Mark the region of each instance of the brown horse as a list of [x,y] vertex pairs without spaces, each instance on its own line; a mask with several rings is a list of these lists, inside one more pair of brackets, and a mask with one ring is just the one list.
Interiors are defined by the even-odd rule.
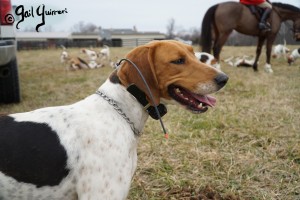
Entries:
[[256,16],[251,13],[250,9],[246,6],[237,2],[224,2],[210,7],[203,18],[201,39],[202,51],[209,53],[213,47],[213,53],[216,59],[219,61],[220,52],[228,37],[233,30],[244,34],[258,37],[258,41],[255,61],[252,68],[257,72],[257,65],[263,44],[267,41],[266,53],[267,57],[265,68],[266,71],[272,73],[273,71],[271,67],[270,61],[272,45],[280,28],[281,23],[287,20],[293,20],[293,26],[294,36],[296,40],[300,40],[300,9],[289,4],[277,3],[273,3],[273,8],[269,18],[269,21],[271,25],[271,31],[265,32],[258,29],[258,20]]

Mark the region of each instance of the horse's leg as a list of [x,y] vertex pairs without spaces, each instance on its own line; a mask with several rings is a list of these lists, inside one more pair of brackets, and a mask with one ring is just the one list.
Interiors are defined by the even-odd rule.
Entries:
[[265,40],[265,37],[260,37],[259,36],[258,41],[256,52],[256,56],[255,60],[253,64],[253,67],[254,71],[258,71],[257,65],[259,58],[261,54],[262,47]]
[[270,62],[271,56],[272,46],[275,39],[275,36],[271,35],[273,36],[269,36],[267,39],[266,50],[266,58],[265,71],[268,73],[273,73],[272,67]]
[[228,33],[219,33],[216,37],[213,47],[213,54],[216,59],[218,63],[216,68],[219,68],[220,70],[220,53],[222,49],[222,48],[226,41],[228,37],[231,32],[231,31]]

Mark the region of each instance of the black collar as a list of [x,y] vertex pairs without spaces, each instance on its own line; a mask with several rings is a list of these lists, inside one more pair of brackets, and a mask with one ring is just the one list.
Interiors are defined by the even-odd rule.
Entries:
[[[146,97],[146,94],[136,86],[137,85],[131,84],[127,89],[128,92],[136,98],[139,103],[143,106],[145,110],[153,119],[158,120],[159,118],[159,116],[158,116],[154,106],[151,106]],[[167,113],[167,109],[164,104],[159,104],[157,107],[158,110],[161,117],[162,117]],[[110,80],[112,83],[121,84],[121,82],[118,77],[116,71],[112,73],[110,77]]]
[[[137,100],[144,108],[153,119],[158,120],[159,118],[159,117],[156,111],[154,106],[151,106],[151,105],[146,98],[146,94],[135,85],[133,84],[127,88],[127,91],[133,95]],[[158,112],[159,110],[160,117],[162,117],[167,113],[167,109],[164,104],[160,104],[157,106]]]

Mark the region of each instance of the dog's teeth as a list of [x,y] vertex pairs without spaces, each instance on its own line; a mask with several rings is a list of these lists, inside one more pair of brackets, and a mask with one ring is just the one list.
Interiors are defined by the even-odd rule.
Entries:
[[198,106],[198,108],[202,108],[202,104],[201,102]]
[[188,101],[190,99],[187,98],[183,98]]
[[180,89],[178,88],[176,88],[175,92],[179,94],[180,93]]

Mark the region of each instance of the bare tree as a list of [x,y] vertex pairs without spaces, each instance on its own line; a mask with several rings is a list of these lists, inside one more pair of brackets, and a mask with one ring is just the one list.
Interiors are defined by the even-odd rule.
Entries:
[[175,32],[174,34],[175,30],[175,19],[173,18],[171,18],[168,23],[167,28],[167,39],[173,39],[175,36]]
[[87,24],[82,21],[78,22],[77,24],[73,25],[73,27],[71,29],[72,32],[81,33],[88,33],[95,32],[97,30],[97,26],[91,23],[87,23]]
[[199,42],[200,30],[197,28],[193,27],[186,30],[187,29],[183,29],[177,30],[180,28],[175,28],[177,29],[176,34],[173,34],[174,37],[179,37],[179,38],[184,40],[187,41],[192,41],[193,44],[199,44]]

